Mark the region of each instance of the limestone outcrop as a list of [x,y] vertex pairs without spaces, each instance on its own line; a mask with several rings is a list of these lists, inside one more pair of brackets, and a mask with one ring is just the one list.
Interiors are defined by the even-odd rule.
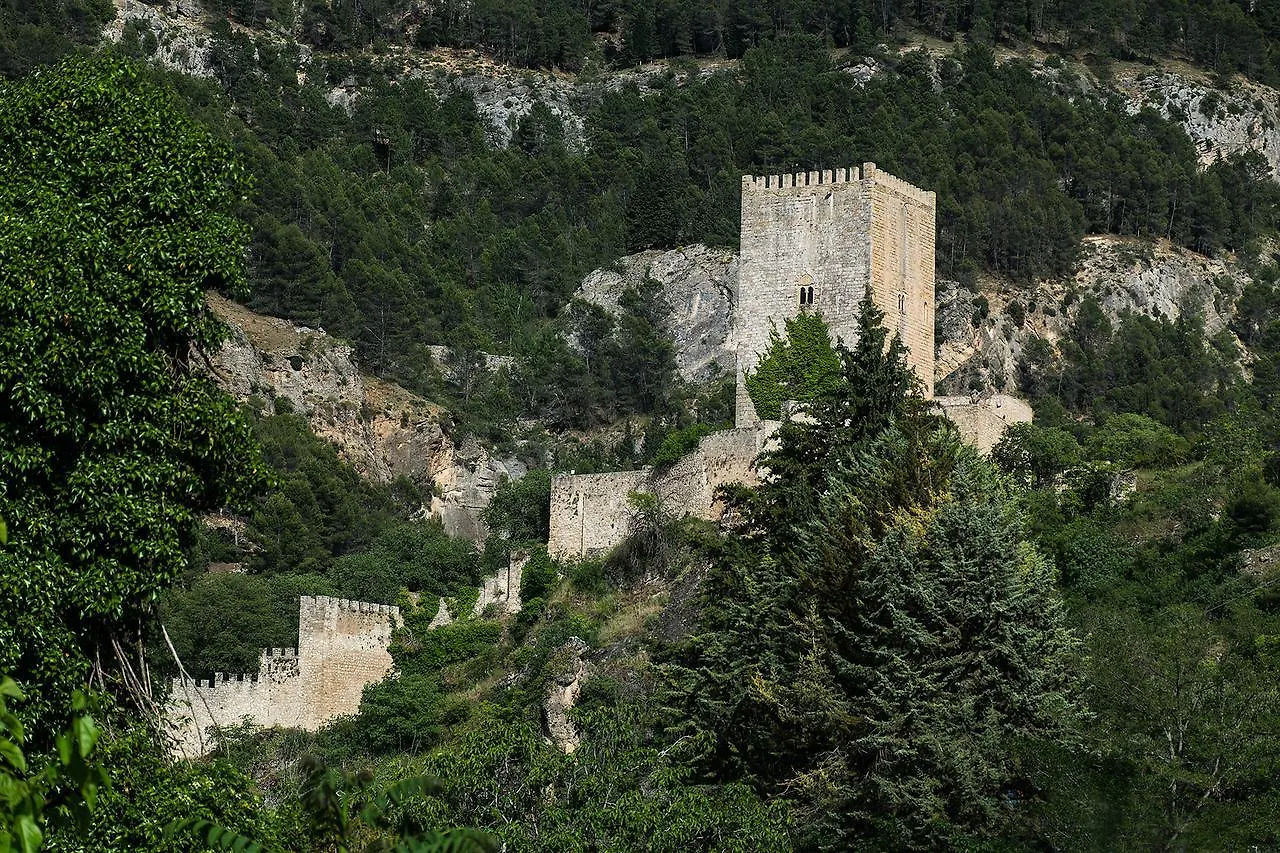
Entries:
[[937,288],[938,376],[940,393],[1012,389],[1025,346],[1035,337],[1058,347],[1087,296],[1094,298],[1114,325],[1129,313],[1172,320],[1190,308],[1203,314],[1208,335],[1227,328],[1248,275],[1227,257],[1209,258],[1168,242],[1099,235],[1084,238],[1075,274],[1069,279],[1040,281],[1031,286],[989,278],[980,279],[976,293],[951,281],[939,281]]
[[732,326],[738,287],[738,261],[736,252],[697,244],[668,251],[649,250],[621,258],[611,267],[594,270],[585,277],[574,296],[599,306],[614,316],[619,315],[619,299],[627,289],[636,287],[648,277],[661,285],[661,295],[670,307],[667,329],[675,344],[677,370],[686,381],[703,382],[733,373],[735,362]]
[[544,719],[548,735],[555,746],[568,755],[579,747],[581,740],[576,727],[569,717],[569,711],[575,706],[581,691],[581,686],[587,675],[587,665],[584,657],[589,648],[581,638],[572,637],[553,654],[553,659],[561,664],[560,670],[548,686],[544,706]]
[[231,327],[231,339],[211,359],[212,373],[221,386],[238,399],[254,401],[267,415],[286,408],[306,418],[315,434],[335,444],[344,459],[370,480],[385,483],[402,476],[432,490],[431,513],[441,519],[448,533],[480,541],[488,534],[480,515],[504,479],[520,479],[527,471],[518,460],[497,458],[473,440],[457,445],[444,429],[445,411],[397,385],[360,374],[350,346],[318,330],[297,326],[284,320],[259,315],[212,292],[206,297],[210,309]]
[[144,49],[154,49],[153,60],[167,69],[205,78],[214,78],[213,54],[207,13],[197,0],[171,0],[158,4],[150,4],[136,0],[114,0],[115,17],[104,26],[103,39],[118,44],[126,37],[140,40]]
[[1211,80],[1205,72],[1190,67],[1150,69],[1138,66],[1121,68],[1114,76],[1114,85],[1125,97],[1130,113],[1149,107],[1181,125],[1196,145],[1200,162],[1206,166],[1219,158],[1254,150],[1265,157],[1274,177],[1280,180],[1280,91],[1238,76],[1228,81]]

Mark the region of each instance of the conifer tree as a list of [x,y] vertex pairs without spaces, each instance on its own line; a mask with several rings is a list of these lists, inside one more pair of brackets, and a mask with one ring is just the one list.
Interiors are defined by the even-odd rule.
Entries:
[[700,745],[703,767],[721,779],[748,778],[788,798],[796,811],[796,845],[805,849],[938,849],[997,834],[1017,815],[1015,804],[1027,794],[1016,763],[1019,743],[1068,733],[1077,707],[1072,663],[1076,642],[1066,628],[1051,566],[1023,539],[1022,523],[1009,482],[985,460],[959,442],[953,427],[927,409],[896,339],[888,340],[873,306],[865,305],[856,344],[841,351],[845,382],[812,404],[809,418],[784,425],[779,448],[761,460],[771,474],[757,491],[733,496],[742,536],[717,540],[707,549],[713,563],[704,586],[701,625],[665,666],[680,719],[671,728]]

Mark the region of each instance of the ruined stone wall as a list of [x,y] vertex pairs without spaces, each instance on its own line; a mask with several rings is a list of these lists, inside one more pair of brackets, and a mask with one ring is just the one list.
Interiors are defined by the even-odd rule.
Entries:
[[562,475],[553,478],[550,501],[550,533],[548,543],[548,552],[558,557],[598,554],[607,551],[623,539],[630,530],[631,507],[628,501],[628,493],[646,489],[650,471],[638,470],[596,474]]
[[704,437],[696,449],[668,468],[598,474],[562,475],[552,481],[549,551],[555,557],[602,555],[623,541],[632,530],[633,510],[626,496],[632,491],[655,493],[665,516],[717,519],[724,508],[715,499],[715,490],[721,485],[737,482],[753,486],[760,481],[754,460],[778,428],[778,422],[766,421],[752,427],[724,430]]
[[313,731],[334,718],[357,713],[364,686],[385,678],[393,666],[388,649],[391,633],[400,620],[398,607],[319,596],[301,598],[299,610],[299,649],[263,649],[258,673],[227,677],[218,672],[212,681],[173,679],[168,716],[178,757],[193,758],[206,754],[213,746],[207,731],[212,726],[236,725],[247,719],[258,726],[299,728]]
[[742,380],[768,345],[771,327],[782,331],[786,319],[804,310],[822,314],[834,338],[855,343],[860,302],[869,289],[890,330],[897,330],[910,351],[908,360],[931,396],[934,382],[934,304],[935,196],[866,163],[862,167],[772,176],[743,176],[742,183],[739,290],[734,321],[738,382],[735,418],[738,427],[750,426],[758,420]]
[[989,453],[998,442],[1006,426],[1013,423],[1030,423],[1033,418],[1033,412],[1028,402],[1003,394],[997,394],[982,398],[962,396],[934,398],[944,415],[956,425],[963,440],[985,454]]

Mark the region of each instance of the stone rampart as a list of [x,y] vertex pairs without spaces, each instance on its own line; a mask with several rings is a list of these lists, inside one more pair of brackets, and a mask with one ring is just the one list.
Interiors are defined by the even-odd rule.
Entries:
[[398,607],[318,596],[301,598],[299,610],[299,648],[262,650],[258,673],[235,675],[229,678],[218,672],[211,680],[173,679],[168,716],[174,739],[174,751],[179,757],[192,758],[206,754],[213,747],[209,727],[233,725],[246,721],[262,727],[276,726],[314,730],[335,718],[356,713],[365,685],[384,679],[393,666],[388,649],[392,632],[401,620]]
[[1003,394],[996,394],[983,397],[955,396],[935,398],[935,402],[941,409],[944,415],[955,424],[963,440],[985,454],[989,454],[999,440],[1006,426],[1015,423],[1030,423],[1033,418],[1033,412],[1028,402]]
[[558,558],[602,555],[623,541],[632,529],[634,511],[628,498],[631,492],[655,493],[663,513],[672,518],[692,517],[711,520],[719,517],[723,509],[715,497],[717,487],[737,482],[749,486],[758,484],[760,477],[754,461],[779,426],[777,422],[765,421],[756,426],[718,431],[703,438],[696,449],[669,467],[599,474],[561,475],[552,480],[549,552]]

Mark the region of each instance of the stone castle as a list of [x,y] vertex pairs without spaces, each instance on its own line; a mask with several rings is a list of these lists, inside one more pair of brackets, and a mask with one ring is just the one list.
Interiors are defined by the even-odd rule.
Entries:
[[[931,399],[934,387],[935,195],[867,164],[856,168],[742,178],[740,269],[730,335],[737,354],[735,428],[708,435],[693,452],[669,468],[557,477],[552,481],[549,551],[559,557],[602,554],[622,541],[631,530],[632,516],[628,495],[639,490],[656,495],[665,514],[717,519],[723,508],[714,500],[717,487],[735,482],[751,485],[760,482],[755,460],[780,424],[759,419],[743,381],[768,345],[771,330],[802,311],[820,312],[835,337],[854,344],[861,301],[867,294],[884,314],[884,322],[906,345],[908,362]],[[1024,402],[1003,396],[934,399],[969,441],[985,452],[993,446],[1007,422],[1030,421],[1030,409]]]
[[173,735],[175,755],[191,759],[205,754],[214,746],[208,735],[210,727],[241,724],[247,718],[256,725],[298,728],[313,731],[335,718],[357,713],[364,687],[389,675],[393,664],[388,649],[392,632],[401,622],[398,607],[317,596],[300,598],[298,649],[262,649],[258,673],[228,677],[218,672],[212,681],[173,678],[167,715]]

